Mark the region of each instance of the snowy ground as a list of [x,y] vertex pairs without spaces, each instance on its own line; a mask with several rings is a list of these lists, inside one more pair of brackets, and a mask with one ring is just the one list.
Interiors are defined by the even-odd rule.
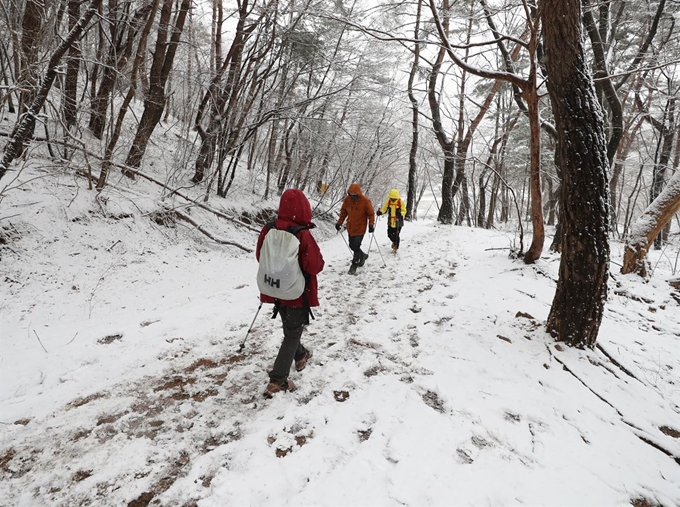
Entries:
[[[674,253],[664,252],[650,281],[620,275],[615,265],[598,349],[585,351],[564,348],[545,335],[544,325],[554,293],[559,257],[547,252],[533,267],[509,258],[510,233],[438,225],[427,220],[405,225],[400,253],[391,254],[383,220],[379,222],[366,266],[354,277],[346,274],[350,256],[343,239],[326,222],[316,232],[327,264],[320,280],[321,305],[303,340],[315,353],[306,370],[291,375],[299,389],[267,401],[261,396],[281,338],[280,320],[269,320],[270,308],[263,307],[242,353],[237,352],[258,307],[254,254],[214,243],[183,226],[168,228],[152,223],[136,204],[104,218],[88,197],[57,207],[49,192],[8,196],[0,209],[0,226],[7,242],[0,254],[0,505],[189,506],[373,505],[568,506],[680,506],[680,295],[668,285]],[[229,239],[252,249],[257,235],[234,227]],[[620,263],[621,245],[614,244],[612,259]]]

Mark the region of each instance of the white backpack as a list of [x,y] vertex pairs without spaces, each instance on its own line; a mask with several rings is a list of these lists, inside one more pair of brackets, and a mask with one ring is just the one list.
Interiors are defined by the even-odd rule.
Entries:
[[303,226],[291,227],[285,230],[275,229],[273,224],[266,224],[269,229],[261,246],[257,278],[258,288],[261,293],[280,300],[295,300],[303,294],[306,283],[304,273],[300,267],[298,258],[300,242],[296,235],[301,230],[307,228]]

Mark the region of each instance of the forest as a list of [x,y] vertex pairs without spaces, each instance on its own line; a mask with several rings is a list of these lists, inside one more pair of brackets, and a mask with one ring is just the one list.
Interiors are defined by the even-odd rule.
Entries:
[[[400,185],[407,199],[408,220],[415,220],[423,195],[434,196],[438,223],[489,229],[510,224],[517,230],[511,254],[531,265],[548,250],[561,253],[559,278],[546,327],[556,339],[581,348],[595,345],[607,295],[611,239],[626,242],[621,272],[648,276],[647,252],[678,241],[680,198],[680,39],[677,28],[680,6],[676,1],[508,1],[390,0],[380,2],[292,0],[241,0],[192,3],[188,0],[14,0],[3,2],[0,20],[0,117],[4,147],[0,164],[0,204],[25,166],[39,159],[55,174],[72,174],[87,181],[87,192],[102,206],[107,185],[144,180],[156,183],[165,200],[179,197],[208,209],[229,210],[234,181],[247,174],[254,192],[265,200],[294,186],[319,199],[314,212],[321,216],[335,211],[351,182],[360,182],[366,194],[377,200],[384,189]],[[171,164],[158,175],[147,152],[157,136],[175,136]],[[551,244],[546,244],[545,226],[556,228]]]
[[[679,0],[334,0],[1,0],[0,5],[0,505],[135,507],[311,506],[676,507],[680,504],[680,63]],[[314,228],[304,234],[319,244],[318,303],[301,337],[307,363],[290,368],[284,391],[268,391],[282,345],[282,322],[262,300],[256,278],[258,234],[277,214],[281,194],[300,188],[311,205]],[[400,246],[391,250],[384,214],[363,239],[364,265],[351,275],[348,231],[334,227],[351,184],[357,183],[377,211],[394,188],[407,205]]]

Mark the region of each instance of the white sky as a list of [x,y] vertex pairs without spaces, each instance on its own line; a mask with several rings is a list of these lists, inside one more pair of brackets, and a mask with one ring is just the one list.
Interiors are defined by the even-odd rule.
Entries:
[[[626,506],[637,497],[665,507],[680,505],[680,464],[646,441],[680,458],[680,442],[659,429],[666,426],[680,432],[680,306],[666,281],[673,271],[678,245],[653,255],[654,275],[650,281],[619,275],[616,264],[598,344],[636,377],[627,375],[600,351],[558,350],[543,328],[554,293],[559,257],[547,252],[531,267],[507,257],[514,233],[437,225],[431,216],[404,227],[399,255],[391,255],[383,219],[377,230],[368,261],[356,277],[345,274],[351,257],[341,237],[325,222],[316,232],[327,265],[319,277],[321,305],[302,340],[315,352],[305,371],[291,375],[299,390],[266,400],[261,396],[281,338],[280,321],[270,320],[268,306],[260,312],[242,355],[236,353],[257,310],[255,255],[215,244],[182,224],[173,230],[153,224],[144,213],[157,207],[143,183],[108,188],[108,211],[135,215],[118,220],[102,218],[82,182],[66,176],[57,180],[37,180],[7,194],[0,208],[0,228],[14,234],[0,255],[0,504],[10,506],[63,505],[121,505],[152,498],[161,505],[236,506],[333,505]],[[257,236],[192,210],[192,214],[225,237],[252,248]],[[620,264],[622,246],[614,243],[612,260]],[[23,181],[43,172],[38,168],[21,174]]]

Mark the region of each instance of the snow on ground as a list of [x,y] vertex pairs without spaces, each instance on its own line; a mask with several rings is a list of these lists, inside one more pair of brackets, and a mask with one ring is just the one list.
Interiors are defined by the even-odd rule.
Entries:
[[[255,254],[216,244],[185,226],[165,227],[148,219],[154,208],[131,190],[116,189],[104,217],[90,197],[80,196],[67,204],[37,187],[7,196],[0,209],[0,226],[8,242],[0,252],[0,505],[189,506],[409,505],[570,506],[680,505],[680,298],[666,282],[673,264],[660,262],[651,281],[620,275],[615,265],[597,349],[583,351],[561,346],[545,335],[544,325],[554,293],[559,257],[548,252],[532,267],[508,257],[514,234],[440,225],[428,219],[405,225],[400,253],[391,254],[383,220],[379,221],[368,261],[355,277],[347,274],[350,255],[344,240],[325,222],[316,231],[327,265],[319,278],[321,305],[302,340],[315,352],[305,371],[291,375],[299,390],[266,400],[261,396],[281,339],[280,320],[270,320],[270,307],[262,307],[241,354],[238,349],[258,309]],[[253,249],[256,233],[231,227],[228,239]],[[613,244],[613,261],[620,262],[621,246]]]

